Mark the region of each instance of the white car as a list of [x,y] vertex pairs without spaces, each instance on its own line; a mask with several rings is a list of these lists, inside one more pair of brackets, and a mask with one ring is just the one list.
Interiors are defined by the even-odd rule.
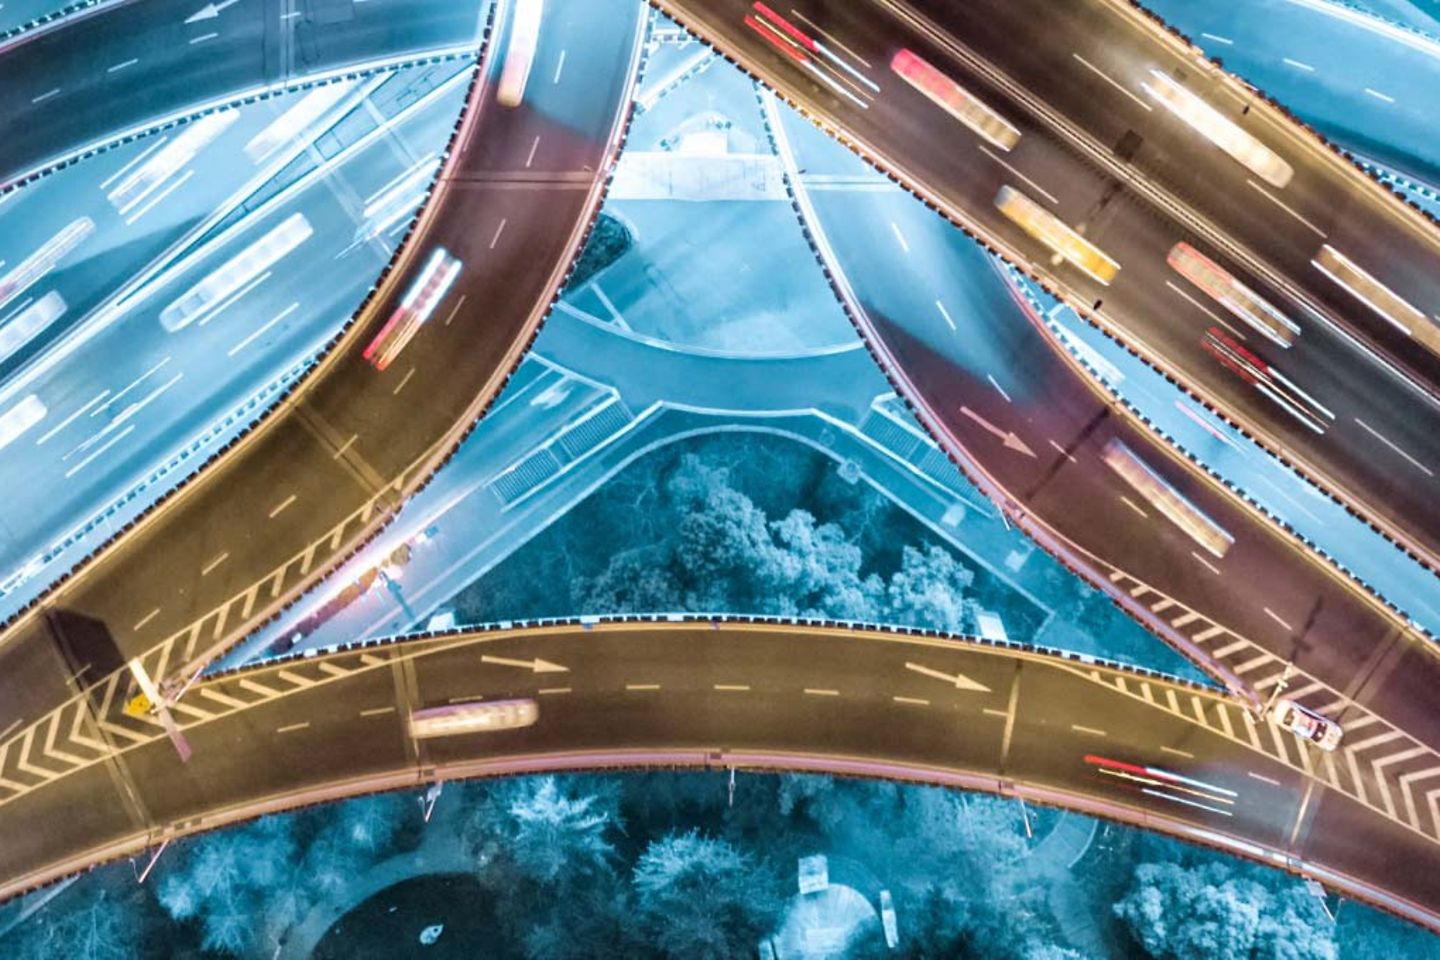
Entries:
[[1343,735],[1343,730],[1339,724],[1319,714],[1288,699],[1280,699],[1271,707],[1270,716],[1273,722],[1300,737],[1313,743],[1323,750],[1332,751],[1338,747]]

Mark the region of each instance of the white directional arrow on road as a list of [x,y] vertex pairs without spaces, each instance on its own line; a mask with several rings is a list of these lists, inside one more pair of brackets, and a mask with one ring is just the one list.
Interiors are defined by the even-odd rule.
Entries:
[[907,662],[905,665],[908,670],[953,684],[956,689],[980,692],[991,692],[991,688],[971,679],[966,675],[959,673],[953,675],[915,663]]
[[568,667],[540,659],[528,660],[522,660],[483,655],[480,660],[485,663],[529,669],[536,673],[568,672]]
[[1012,431],[1005,431],[994,425],[966,406],[961,406],[960,412],[974,421],[984,429],[1002,440],[1004,447],[1034,458],[1036,454]]
[[223,10],[239,2],[239,0],[219,0],[219,2],[210,2],[184,21],[186,25],[217,18]]

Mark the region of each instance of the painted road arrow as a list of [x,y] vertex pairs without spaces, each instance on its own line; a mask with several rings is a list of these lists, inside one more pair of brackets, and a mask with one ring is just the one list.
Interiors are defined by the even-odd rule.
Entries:
[[568,667],[540,659],[528,660],[522,660],[483,655],[480,660],[485,663],[529,669],[536,673],[568,672]]
[[994,425],[966,406],[961,406],[960,412],[971,419],[988,432],[1001,439],[1005,447],[1033,458],[1037,455],[1012,431],[1005,431]]
[[992,689],[971,679],[964,674],[958,673],[952,675],[908,661],[905,665],[908,670],[953,684],[956,689],[990,693]]
[[209,3],[184,21],[186,25],[217,18],[222,11],[235,4],[239,0],[220,0],[220,2]]

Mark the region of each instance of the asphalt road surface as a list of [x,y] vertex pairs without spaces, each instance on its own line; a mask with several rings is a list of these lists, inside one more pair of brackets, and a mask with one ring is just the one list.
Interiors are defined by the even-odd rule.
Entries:
[[122,131],[243,92],[284,84],[336,68],[396,57],[404,53],[479,43],[485,5],[473,0],[388,0],[384,3],[356,3],[352,0],[302,3],[297,0],[238,0],[208,17],[203,13],[218,6],[197,0],[149,0],[102,5],[0,42],[0,115],[5,118],[6,135],[0,145],[0,189],[48,162]]
[[[102,859],[264,812],[361,792],[473,775],[654,765],[822,770],[968,786],[1063,804],[1239,851],[1326,881],[1433,925],[1440,924],[1440,878],[1433,811],[1412,831],[1356,796],[1356,785],[1309,747],[1209,689],[1074,660],[955,641],[835,627],[660,622],[549,626],[412,641],[278,663],[203,681],[184,699],[181,726],[194,755],[184,764],[153,720],[98,714],[125,747],[119,754],[97,749],[96,713],[77,713],[73,728],[28,744],[20,767],[12,758],[0,770],[0,822],[8,839],[0,853],[1,897]],[[530,728],[417,741],[408,736],[407,715],[416,708],[518,697],[538,700],[539,721]]]
[[[831,66],[828,57],[824,81],[743,21],[753,8],[743,0],[660,0],[659,5],[718,45],[964,223],[983,233],[1015,262],[1045,276],[1078,308],[1090,312],[1130,344],[1435,565],[1440,553],[1440,406],[1434,399],[1440,369],[1440,234],[1272,110],[1236,97],[1237,84],[1159,40],[1110,0],[1089,0],[1059,8],[1042,0],[935,3],[926,22],[895,0],[859,4],[821,0],[793,9],[790,23],[817,38],[847,66]],[[1177,79],[1283,155],[1296,172],[1284,190],[1268,185],[1157,106],[1140,84],[1155,84],[1152,67]],[[1288,315],[1302,330],[1292,349],[1281,349],[1239,321],[1167,265],[1166,254],[1182,239],[1206,253]],[[1022,135],[1004,155],[890,72],[890,59],[902,47],[916,51],[1004,116]],[[1122,269],[1107,287],[1063,262],[1000,213],[994,201],[1004,184],[1022,191],[1115,259]],[[1408,337],[1311,265],[1322,244],[1332,245],[1426,313]],[[1207,328],[1228,324],[1237,338],[1326,412],[1308,410],[1323,432],[1316,432],[1274,397],[1221,365],[1202,345]],[[845,68],[879,88],[876,95]]]
[[[500,54],[488,55],[436,197],[395,269],[327,362],[266,423],[24,613],[0,635],[0,729],[32,720],[136,656],[147,655],[155,678],[173,677],[235,642],[330,569],[388,518],[399,503],[425,481],[497,393],[533,335],[599,201],[603,174],[619,139],[643,24],[640,3],[596,6],[576,0],[548,5],[531,86],[522,105],[506,109],[493,100]],[[360,356],[433,253],[441,245],[464,266],[432,318],[386,371],[378,371]],[[568,52],[564,76],[553,66]]]
[[[380,228],[365,217],[368,200],[418,161],[412,182],[421,190],[433,174],[469,92],[474,63],[453,60],[358,84],[374,92],[330,126],[318,124],[307,133],[327,147],[349,133],[347,150],[297,176],[266,179],[276,162],[257,172],[242,146],[300,94],[253,105],[254,121],[233,125],[239,140],[222,137],[154,195],[180,184],[156,209],[122,217],[102,192],[75,181],[110,155],[70,168],[19,191],[0,211],[0,258],[14,264],[76,215],[92,215],[98,228],[78,259],[34,286],[34,296],[60,296],[66,313],[0,367],[0,411],[33,394],[48,408],[44,419],[3,449],[8,494],[0,507],[0,619],[8,617],[70,567],[57,547],[99,516],[129,509],[138,513],[208,454],[196,449],[217,425],[257,394],[273,396],[278,382],[331,339],[365,297],[401,239],[397,233],[357,242]],[[211,317],[173,332],[161,324],[163,310],[262,236],[298,213],[313,232],[292,254]],[[389,213],[404,232],[421,197],[418,191],[405,198],[412,206]],[[327,284],[315,284],[310,264],[327,263]],[[281,152],[288,165],[292,153],[311,150],[304,142]],[[169,482],[152,478],[170,464]],[[183,196],[197,181],[206,188]],[[109,535],[97,529],[94,544]]]
[[[881,361],[901,373],[900,386],[921,399],[924,416],[960,455],[983,489],[1040,543],[1109,590],[1115,599],[1159,636],[1264,699],[1290,663],[1309,681],[1292,683],[1292,694],[1315,681],[1298,699],[1331,715],[1360,704],[1437,747],[1440,735],[1426,692],[1440,681],[1440,660],[1423,636],[1405,629],[1347,580],[1189,467],[1180,465],[1148,431],[1112,409],[1111,402],[1052,347],[1030,307],[999,283],[982,283],[987,257],[971,244],[945,244],[943,223],[899,194],[814,191],[801,187],[814,216],[811,230],[827,242],[884,354]],[[1214,556],[1119,475],[1104,459],[1110,443],[1123,443],[1176,492],[1233,539],[1222,556]]]

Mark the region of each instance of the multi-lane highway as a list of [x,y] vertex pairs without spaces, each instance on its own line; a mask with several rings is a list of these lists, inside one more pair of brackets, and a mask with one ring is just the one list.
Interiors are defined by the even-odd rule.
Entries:
[[[112,708],[99,719],[124,748],[110,753],[89,712],[73,711],[0,765],[1,897],[100,860],[135,853],[171,837],[318,800],[463,776],[635,766],[690,766],[820,770],[958,785],[1071,806],[1235,851],[1313,877],[1430,925],[1440,926],[1440,877],[1432,868],[1440,826],[1432,802],[1413,829],[1373,800],[1381,769],[1330,758],[1209,689],[1066,657],[938,638],[801,623],[663,622],[542,625],[368,647],[271,664],[201,681],[179,720],[194,755],[184,764],[153,720],[124,717]],[[406,723],[413,709],[513,696],[538,700],[539,721],[529,728],[416,741]]]
[[[856,308],[892,368],[990,491],[1053,550],[1099,578],[1144,621],[1262,695],[1277,684],[1285,661],[1299,662],[1305,697],[1339,717],[1351,732],[1340,756],[1319,756],[1207,691],[1062,664],[858,634],[625,630],[506,636],[479,653],[471,640],[292,663],[198,683],[174,709],[197,755],[183,767],[149,718],[125,718],[123,659],[138,655],[151,675],[173,678],[249,631],[366,538],[431,472],[492,398],[545,310],[597,202],[639,53],[640,5],[549,4],[530,94],[517,110],[493,102],[499,54],[489,55],[433,203],[401,261],[323,368],[263,428],[8,628],[0,656],[8,697],[0,709],[0,815],[22,825],[62,801],[75,815],[42,831],[17,827],[5,872],[18,887],[168,835],[319,797],[447,775],[662,761],[818,768],[999,786],[1172,830],[1319,874],[1404,913],[1433,922],[1440,894],[1429,869],[1438,837],[1435,743],[1425,697],[1437,668],[1427,652],[1350,585],[1157,448],[1144,432],[1116,415],[1048,345],[1037,322],[995,326],[988,349],[1011,365],[1004,386],[960,349],[958,316],[970,327],[1014,308],[979,296],[962,311],[913,304],[852,271]],[[414,745],[398,722],[411,706],[516,692],[542,696],[544,724],[490,741]],[[1175,216],[1133,184],[1110,195],[1086,236],[1099,244],[1122,232],[1140,245],[1115,249],[1128,266],[1149,249],[1161,265]],[[1085,151],[1046,141],[1045,121],[1023,128],[1058,191],[1075,204],[1109,174],[1069,173]],[[362,355],[402,300],[432,309],[432,319],[383,371]],[[884,270],[880,246],[896,224],[882,217],[834,244],[840,258]],[[1138,495],[1120,443],[1194,510]],[[1232,542],[1209,551],[1162,518],[1168,510],[1217,524]],[[890,118],[910,142],[958,156],[934,117],[910,126]],[[538,658],[567,665],[564,682],[516,685]],[[1201,808],[1164,796],[1176,773],[1204,784]],[[1147,292],[1134,286],[1117,299],[1140,316]],[[966,724],[907,722],[912,715],[950,718],[973,708]],[[475,764],[474,751],[499,749],[514,761]],[[1114,771],[1159,779],[1147,795]],[[1315,323],[1294,348],[1330,337]],[[1008,246],[1026,243],[1007,226],[993,224]]]
[[153,0],[144,3],[122,2],[91,6],[0,42],[0,116],[6,117],[6,137],[0,147],[0,191],[40,169],[132,131],[139,132],[171,118],[191,116],[208,104],[222,104],[312,78],[342,73],[351,64],[403,61],[426,52],[476,46],[487,4],[474,0],[439,3],[417,0],[374,3],[337,2],[317,6],[290,0],[234,0],[217,4],[194,0]]
[[[1440,662],[1424,639],[1403,629],[1341,575],[1312,559],[1264,520],[1177,462],[1142,428],[1119,413],[1053,350],[1037,317],[1027,321],[1025,301],[1008,295],[1003,284],[966,283],[985,256],[968,243],[946,243],[944,222],[890,194],[809,192],[802,182],[800,195],[816,240],[831,251],[832,272],[850,289],[853,305],[890,351],[885,359],[910,394],[924,398],[944,392],[955,406],[919,410],[985,490],[1037,541],[1107,591],[1143,624],[1260,701],[1272,696],[1278,683],[1289,683],[1286,694],[1348,724],[1357,743],[1365,743],[1377,723],[1392,725],[1379,745],[1408,735],[1407,757],[1392,762],[1397,776],[1440,774],[1433,761],[1440,739],[1428,692],[1440,681]],[[1115,470],[1106,455],[1122,443],[1184,499],[1233,538],[1221,557],[1211,553]],[[801,149],[797,162],[824,175],[823,154]]]
[[[137,654],[160,653],[152,672],[166,678],[232,643],[309,585],[387,520],[393,508],[428,478],[499,390],[549,305],[594,214],[620,135],[641,45],[642,7],[634,2],[595,7],[577,2],[548,4],[533,78],[522,104],[508,108],[496,102],[495,82],[507,45],[503,32],[485,60],[438,185],[400,260],[315,375],[213,467],[149,512],[118,540],[7,627],[0,648],[0,675],[6,679],[0,729],[25,724]],[[430,323],[402,325],[389,347],[405,346],[382,371],[363,356],[402,304],[433,310]],[[441,249],[448,289],[436,284],[436,252]],[[510,5],[502,3],[500,30],[508,30]]]
[[[139,488],[181,450],[198,464],[192,445],[216,421],[312,355],[351,315],[391,256],[440,160],[468,91],[474,64],[456,60],[331,87],[340,97],[291,143],[276,140],[315,99],[298,93],[256,104],[185,165],[170,157],[152,175],[139,145],[69,169],[24,189],[0,210],[0,259],[15,265],[68,223],[85,216],[96,230],[73,254],[0,312],[13,332],[17,308],[54,302],[60,315],[25,342],[9,336],[10,356],[0,362],[0,411],[34,395],[46,414],[25,433],[3,445],[8,495],[0,510],[0,617],[9,616],[59,574],[51,565],[76,529],[117,502],[133,503]],[[219,308],[181,330],[168,330],[160,320],[168,305],[297,213],[310,231],[289,257],[281,258]],[[317,288],[300,259],[329,264],[329,283]],[[75,181],[94,165],[109,193]],[[146,498],[163,494],[165,484],[150,482]]]
[[[1440,147],[1434,136],[1433,93],[1440,81],[1440,22],[1427,18],[1415,25],[1423,34],[1366,12],[1355,5],[1318,0],[1257,0],[1242,6],[1181,0],[1149,0],[1147,5],[1212,55],[1222,57],[1226,68],[1269,93],[1346,149],[1384,162],[1423,180],[1440,183]],[[1405,2],[1381,2],[1363,4],[1366,9],[1398,17]]]
[[[745,0],[662,0],[657,4],[709,39],[959,221],[1056,287],[1072,302],[1353,505],[1433,565],[1440,552],[1440,514],[1430,508],[1440,482],[1440,407],[1432,395],[1439,380],[1440,236],[1431,225],[1213,67],[1127,6],[1094,0],[1060,9],[1044,2],[943,3],[930,7],[931,21],[896,0],[859,4],[815,2],[782,14],[803,40],[745,23],[762,16]],[[1243,323],[1167,264],[1167,254],[1181,240],[1199,248],[1291,318],[1301,332],[1287,350]],[[1286,187],[1277,187],[1212,146],[1165,109],[1151,91],[1172,80],[1216,107],[1222,118],[1273,148],[1294,172]],[[890,60],[902,48],[916,51],[1000,114],[1020,136],[1011,149],[988,143],[896,75]],[[1008,185],[1082,235],[1120,266],[1108,284],[1061,260],[997,208],[999,191]],[[1397,317],[1405,333],[1311,263],[1329,244],[1420,310]],[[1258,355],[1260,373],[1227,366],[1205,333],[1214,326]]]

